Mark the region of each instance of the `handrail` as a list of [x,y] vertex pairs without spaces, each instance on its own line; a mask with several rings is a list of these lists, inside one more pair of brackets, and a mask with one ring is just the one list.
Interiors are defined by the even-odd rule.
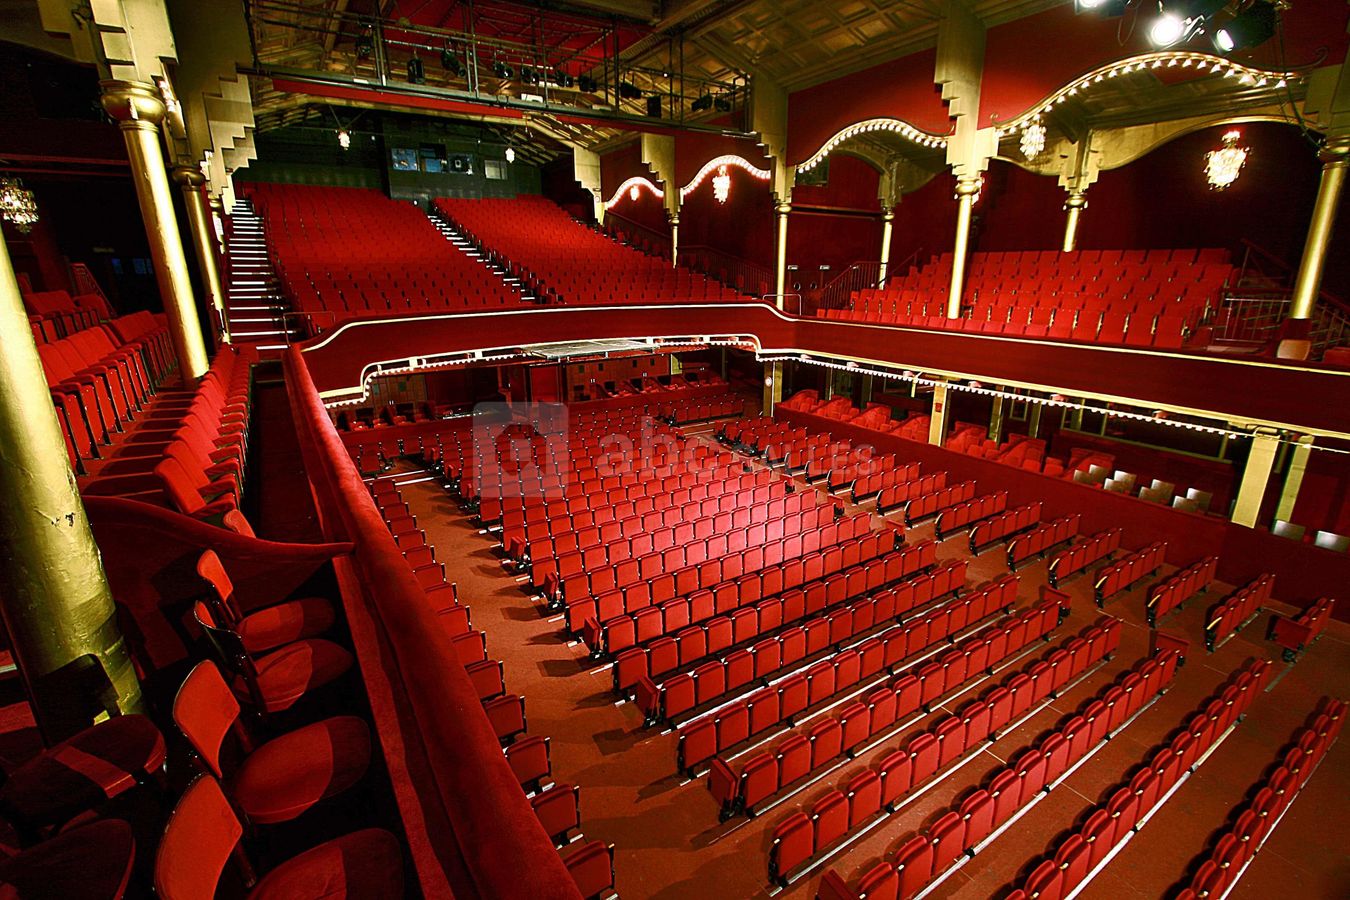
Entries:
[[618,220],[621,225],[617,226],[611,224],[607,221],[601,228],[604,233],[616,238],[616,232],[623,232],[622,242],[645,252],[650,252],[650,248],[639,246],[632,238],[633,233],[639,235],[657,249],[655,254],[667,259],[671,256],[672,239],[670,234],[637,222],[622,215],[611,211],[606,214],[608,219]]
[[[1273,264],[1283,273],[1288,276],[1296,275],[1296,267],[1292,264],[1276,255],[1262,246],[1247,238],[1240,238],[1241,242],[1244,246],[1248,254],[1254,253],[1262,259]],[[1324,289],[1319,289],[1318,300],[1334,307],[1344,315],[1350,316],[1350,301]],[[1240,272],[1240,277],[1245,276],[1247,255],[1244,255],[1244,262]],[[1294,285],[1290,284],[1289,289]]]
[[420,877],[423,895],[456,898],[526,896],[540,900],[581,900],[574,882],[535,815],[508,764],[478,696],[422,588],[402,556],[324,408],[298,346],[283,355],[286,383],[303,457],[325,532],[349,536],[356,545],[350,592],[344,591],[365,679],[388,693],[378,712],[385,720],[378,732],[393,769],[413,753],[395,787]]
[[679,247],[679,264],[693,271],[701,273],[743,293],[753,296],[760,296],[772,290],[776,282],[776,275],[770,267],[736,256],[706,245],[690,245]]

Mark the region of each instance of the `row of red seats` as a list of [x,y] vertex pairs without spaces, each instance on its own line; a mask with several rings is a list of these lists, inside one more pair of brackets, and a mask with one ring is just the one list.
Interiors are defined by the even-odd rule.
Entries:
[[97,293],[88,293],[72,296],[65,290],[35,292],[25,290],[21,295],[24,306],[29,315],[29,321],[35,338],[39,344],[55,341],[115,317],[103,296]]
[[[851,564],[884,553],[896,545],[896,538],[886,545],[871,539],[869,516],[857,515],[813,526],[794,533],[787,531],[773,541],[768,538],[769,523],[747,526],[743,549],[731,551],[731,542],[741,543],[739,538],[725,532],[689,542],[682,548],[685,560],[681,567],[667,570],[663,551],[568,576],[561,584],[558,596],[571,622],[578,623],[595,613],[586,604],[617,590],[643,607],[652,605],[654,597],[690,596],[702,590],[716,593],[719,605],[739,590],[731,585],[740,580],[768,589],[774,594],[792,581],[800,583],[819,577],[827,565],[839,566],[841,553]],[[791,568],[791,578],[774,572],[774,567]],[[805,513],[800,522],[810,521]]]
[[877,495],[876,509],[879,514],[884,515],[902,507],[915,497],[934,493],[947,487],[948,472],[942,471],[920,476],[916,479],[899,482],[883,487]]
[[[697,606],[711,594],[709,602],[721,606],[743,591],[750,597],[766,584],[761,569],[803,560],[802,566],[792,566],[793,572],[815,573],[812,554],[823,556],[833,547],[846,547],[869,530],[858,523],[860,517],[814,525],[833,516],[814,511],[729,532],[716,533],[633,559],[578,570],[556,582],[557,590],[551,596],[564,608],[565,626],[570,633],[579,633],[590,617],[602,622],[651,607],[662,607],[680,597]],[[770,576],[766,585],[771,588],[786,587],[787,581]]]
[[[785,721],[795,727],[774,748],[758,751],[735,770],[721,755],[712,760],[707,786],[719,804],[721,820],[740,813],[752,815],[776,794],[855,751],[864,743],[892,733],[902,719],[929,708],[937,698],[956,689],[970,677],[992,668],[1023,648],[1014,635],[1028,619],[1026,613],[1003,626],[994,625],[974,633],[927,664],[876,685],[865,686],[867,694],[803,727],[795,719],[797,714],[832,698],[810,680],[813,672],[846,660],[858,669],[858,678],[851,681],[835,678],[835,693],[841,693],[888,670],[887,659],[901,660],[932,648],[990,615],[1008,609],[1016,600],[1016,579],[997,582],[945,607],[927,630],[896,626],[856,649],[840,653],[774,685],[780,697],[778,719],[771,719],[772,700],[767,711],[751,704],[718,714],[715,737],[718,753]],[[682,736],[681,751],[691,751],[700,736],[706,741],[713,737],[710,726],[687,730]],[[754,696],[768,698],[763,690]]]
[[1275,575],[1267,573],[1259,576],[1247,585],[1236,590],[1209,610],[1206,617],[1205,639],[1208,650],[1214,651],[1219,643],[1238,630],[1250,619],[1254,617],[1272,598]]
[[1140,661],[1113,684],[1079,707],[1080,712],[1015,757],[986,781],[987,787],[979,788],[938,816],[924,830],[898,845],[887,859],[870,868],[857,882],[857,890],[851,889],[832,869],[822,881],[816,897],[826,900],[867,897],[910,900],[932,882],[945,876],[961,859],[975,854],[1024,808],[1038,800],[1101,743],[1120,729],[1173,682],[1178,658],[1175,651],[1165,651]]
[[[903,566],[903,552],[895,548],[895,538],[887,533],[871,533],[782,564],[770,563],[758,569],[747,569],[745,575],[726,576],[729,564],[739,570],[747,565],[741,558],[728,557],[724,560],[710,560],[711,569],[699,573],[712,581],[721,562],[722,578],[705,587],[656,606],[650,606],[602,622],[595,616],[584,619],[581,637],[594,656],[613,655],[630,647],[643,645],[663,635],[676,633],[685,626],[709,620],[714,616],[744,610],[742,628],[758,632],[758,614],[772,615],[774,610],[787,604],[786,593],[802,588],[804,594],[815,594],[812,585],[838,573],[855,574],[852,582],[880,579]],[[851,584],[847,577],[829,581],[825,587],[827,607],[843,601]],[[758,548],[745,552],[758,554]],[[770,631],[782,625],[781,619]]]
[[659,417],[680,425],[730,417],[739,415],[744,411],[745,403],[744,399],[731,393],[723,397],[688,400],[672,404],[663,403],[658,405],[656,412]]
[[[1103,618],[1007,681],[938,720],[935,725],[911,739],[905,748],[887,755],[871,769],[864,769],[842,783],[846,791],[828,791],[803,811],[792,814],[775,829],[769,855],[769,879],[785,885],[793,872],[875,819],[878,811],[886,818],[917,797],[954,761],[996,739],[997,735],[1032,712],[1035,707],[1114,652],[1119,640],[1118,622]],[[985,819],[1001,811],[1008,816],[1017,809],[1016,799],[1032,797],[1048,780],[1049,760],[1034,749],[1019,757],[1030,778],[1041,780],[1034,791],[1010,791],[1002,780],[980,795],[978,807]],[[820,885],[821,896],[836,890],[840,897],[856,897],[832,869]],[[1046,600],[1038,608],[1054,627],[1056,605]],[[876,869],[889,868],[893,876],[899,863],[882,862]],[[869,873],[863,884],[882,882],[878,875]],[[879,788],[880,795],[874,808],[873,796]],[[871,888],[862,888],[872,897]]]
[[1236,670],[1221,689],[1200,703],[1185,719],[1170,743],[1149,751],[1142,761],[1143,768],[1114,790],[1104,793],[1108,800],[1086,810],[1076,821],[1083,823],[1057,842],[1052,856],[1030,870],[1022,885],[1006,895],[1012,900],[1059,900],[1075,892],[1108,854],[1134,835],[1138,828],[1169,795],[1172,789],[1193,771],[1201,759],[1229,728],[1237,725],[1252,702],[1260,695],[1272,669],[1267,660],[1253,660]]
[[854,481],[851,496],[852,502],[859,503],[877,496],[885,490],[899,484],[917,482],[920,478],[920,462],[909,462],[884,468],[880,471],[865,475],[860,474]]
[[[938,586],[933,578],[919,577],[890,588],[880,588],[888,574],[902,579],[930,569],[936,561],[936,545],[929,541],[905,548],[898,566],[882,567],[867,583],[879,585],[867,598],[837,605],[828,613],[795,625],[791,624],[825,609],[830,599],[827,584],[817,581],[804,590],[794,589],[782,594],[781,607],[768,599],[763,610],[755,609],[754,620],[746,613],[711,618],[700,624],[651,641],[647,646],[629,648],[616,655],[613,669],[615,691],[622,693],[633,691],[647,721],[669,720],[704,702],[697,687],[699,663],[712,654],[727,671],[726,684],[736,686],[748,660],[755,679],[847,640],[914,607],[931,601]],[[954,574],[944,570],[938,581],[947,586]],[[678,669],[685,669],[684,677],[670,674]]]
[[1039,526],[1019,536],[1007,545],[1007,564],[1010,571],[1015,571],[1018,564],[1035,555],[1044,555],[1048,550],[1074,538],[1079,532],[1081,518],[1080,514],[1073,514]]
[[1129,588],[1144,578],[1158,571],[1164,562],[1166,553],[1167,542],[1155,542],[1139,550],[1132,552],[1120,560],[1100,569],[1095,573],[1094,586],[1094,597],[1099,608],[1103,606],[1105,601],[1119,592]]
[[1001,491],[984,495],[946,507],[938,515],[935,525],[935,535],[940,540],[966,527],[1002,513],[1006,510],[1008,496],[1006,491]]
[[1216,581],[1218,558],[1213,556],[1203,558],[1190,566],[1174,574],[1152,589],[1146,605],[1146,616],[1150,627],[1155,627],[1164,616],[1196,595],[1207,591]]
[[1051,587],[1056,587],[1069,576],[1085,570],[1093,563],[1110,556],[1120,548],[1124,529],[1116,528],[1100,532],[1087,538],[1083,542],[1071,545],[1050,561],[1048,568],[1048,580]]
[[1021,535],[1039,524],[1042,508],[1041,500],[1037,502],[1002,512],[976,524],[970,531],[969,545],[973,555],[978,555],[979,550],[1017,535]]
[[1284,648],[1283,658],[1288,662],[1294,661],[1298,655],[1320,637],[1331,619],[1336,600],[1331,598],[1321,598],[1309,607],[1292,617],[1280,615],[1273,616],[1270,632],[1271,639]]
[[699,507],[689,506],[633,516],[601,526],[593,526],[531,542],[528,549],[532,583],[549,596],[563,596],[563,582],[594,569],[659,553],[665,556],[666,571],[705,560],[689,558],[688,548],[698,541],[705,541],[717,535],[726,537],[725,552],[739,552],[752,545],[784,537],[828,524],[835,519],[833,506],[816,504],[813,494],[796,493],[756,505],[751,500],[751,491],[742,491],[704,502],[704,510],[710,505],[724,508],[692,519],[681,519],[682,513],[700,512]]
[[1252,858],[1258,853],[1285,812],[1304,787],[1338,737],[1346,717],[1346,702],[1329,697],[1322,697],[1305,725],[1295,731],[1270,768],[1269,773],[1252,785],[1243,795],[1249,799],[1235,808],[1229,815],[1230,826],[1223,830],[1204,856],[1188,886],[1176,894],[1177,900],[1194,900],[1223,897],[1238,882]]
[[949,508],[974,499],[977,484],[972,480],[940,488],[930,493],[923,493],[912,497],[902,505],[903,516],[906,524],[911,526],[922,520],[935,515]]

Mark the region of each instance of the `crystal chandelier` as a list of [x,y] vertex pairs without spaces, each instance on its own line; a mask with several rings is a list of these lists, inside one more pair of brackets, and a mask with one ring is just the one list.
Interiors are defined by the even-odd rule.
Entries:
[[1250,149],[1238,146],[1238,142],[1241,138],[1241,132],[1233,129],[1222,136],[1223,147],[1206,153],[1205,171],[1207,179],[1212,189],[1222,191],[1236,181],[1246,161]]
[[720,166],[717,173],[712,180],[715,199],[720,203],[724,203],[728,200],[731,184],[731,178],[727,171],[726,166]]
[[38,220],[38,210],[33,192],[25,188],[19,178],[7,177],[0,177],[0,212],[5,220],[11,222],[20,233],[27,234]]
[[1044,151],[1046,144],[1046,128],[1038,122],[1032,122],[1023,129],[1020,141],[1020,149],[1025,158],[1029,160],[1035,159]]

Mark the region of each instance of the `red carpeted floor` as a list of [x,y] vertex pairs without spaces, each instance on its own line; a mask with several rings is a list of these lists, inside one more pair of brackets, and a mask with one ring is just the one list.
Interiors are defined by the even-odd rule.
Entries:
[[[910,738],[946,711],[983,691],[990,683],[976,684],[882,746],[835,770],[754,819],[736,818],[719,825],[716,806],[701,778],[691,783],[675,772],[675,733],[643,727],[639,711],[612,693],[609,670],[588,661],[584,647],[563,637],[560,621],[525,591],[524,579],[505,567],[496,540],[473,525],[442,485],[407,474],[403,493],[488,642],[489,655],[504,660],[507,688],[525,697],[530,734],[551,737],[554,779],[580,785],[584,835],[616,844],[617,889],[624,898],[725,898],[773,896],[766,869],[770,832],[786,815]],[[1090,898],[1170,897],[1216,830],[1323,694],[1350,695],[1350,628],[1335,624],[1302,660],[1285,671],[1240,724],[1106,868],[1078,896]],[[1203,649],[1203,612],[1231,587],[1221,584],[1163,621],[1162,629],[1192,641],[1187,663],[1170,690],[999,837],[930,892],[928,897],[999,897],[1087,808],[1100,800],[1242,662],[1255,654],[1278,659],[1278,648],[1264,640],[1265,615],[1211,655]],[[823,871],[832,866],[852,884],[860,873],[937,815],[954,800],[1149,652],[1142,585],[1108,602],[1107,612],[1126,621],[1116,657],[1059,697],[858,841],[814,866],[781,894],[793,898],[812,898]],[[1350,795],[1350,739],[1335,746],[1234,891],[1232,898],[1350,897],[1350,867],[1343,849],[1350,836],[1343,799]],[[1073,614],[1052,636],[1061,641],[1097,617],[1088,574],[1066,583],[1074,602]],[[1001,549],[995,547],[971,561],[971,585],[1006,572]],[[1044,561],[1021,570],[1020,606],[1029,605],[1046,579]],[[942,543],[940,559],[969,554],[962,534]],[[912,529],[911,541],[932,536],[931,524]]]

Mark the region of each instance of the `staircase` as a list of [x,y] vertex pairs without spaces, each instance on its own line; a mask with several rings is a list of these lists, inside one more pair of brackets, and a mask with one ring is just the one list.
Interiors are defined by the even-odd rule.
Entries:
[[472,241],[459,232],[433,207],[424,211],[426,215],[442,236],[458,250],[478,262],[520,296],[524,302],[533,303],[538,302],[537,297],[529,291],[520,279],[515,277],[504,267],[494,261],[480,250]]
[[300,336],[297,328],[286,319],[287,305],[280,293],[279,282],[268,255],[263,226],[249,200],[239,198],[225,224],[227,281],[226,286],[225,313],[232,342],[264,350],[280,350]]

